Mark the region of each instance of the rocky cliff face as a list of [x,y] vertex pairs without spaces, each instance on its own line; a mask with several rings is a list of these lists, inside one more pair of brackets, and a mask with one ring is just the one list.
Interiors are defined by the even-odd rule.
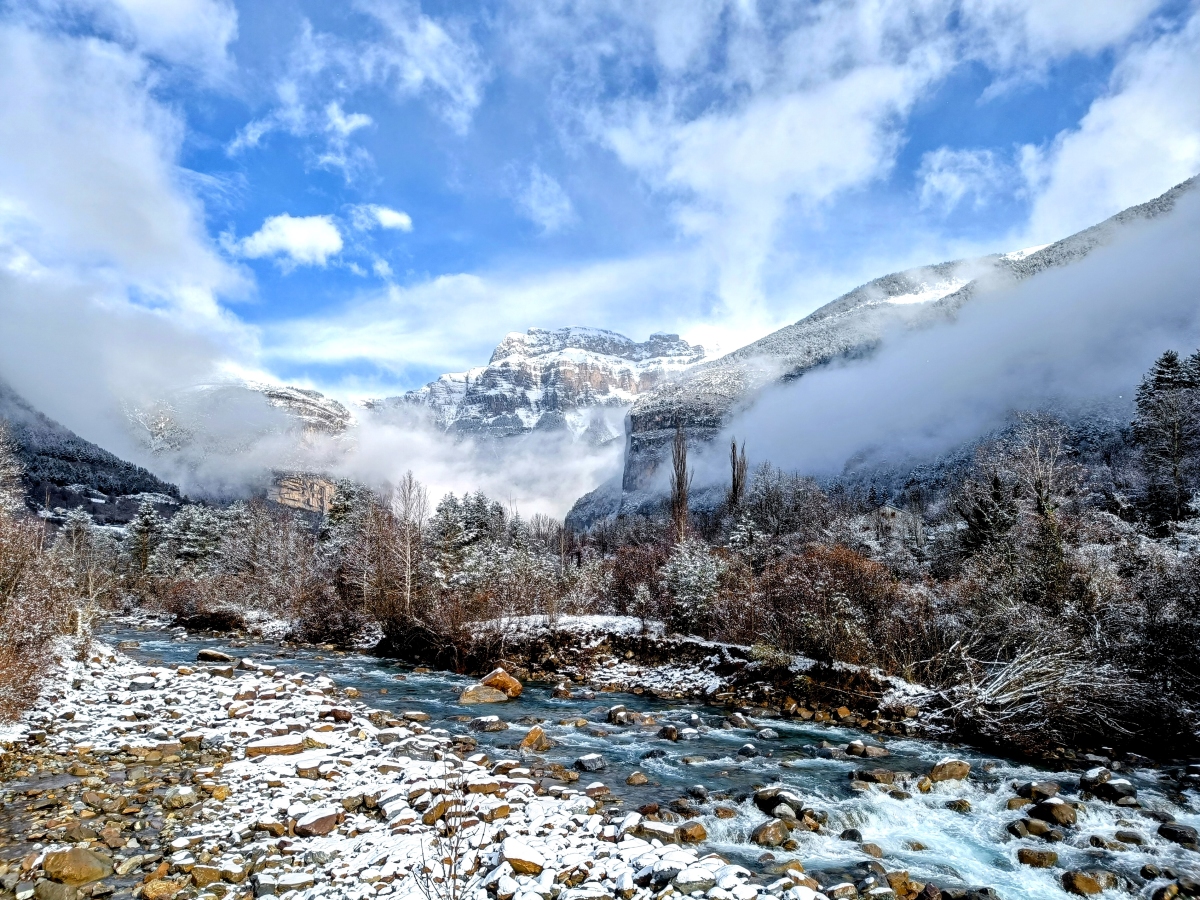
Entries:
[[329,478],[321,475],[302,473],[279,473],[275,477],[268,492],[269,499],[285,507],[323,515],[328,514],[336,489],[336,484]]
[[438,426],[451,433],[506,437],[540,430],[567,429],[584,441],[600,444],[621,436],[620,419],[637,398],[669,381],[704,358],[704,350],[672,334],[655,334],[641,344],[611,331],[587,328],[567,328],[554,330],[532,329],[525,333],[511,332],[495,349],[488,364],[465,372],[446,374],[424,387],[404,395],[367,403],[368,408],[382,413],[390,409],[423,409]]
[[985,284],[994,279],[1026,279],[1046,269],[1070,265],[1113,237],[1115,232],[1129,223],[1155,217],[1172,209],[1180,195],[1200,185],[1200,177],[1191,179],[1154,200],[1126,210],[1104,222],[1055,243],[1012,253],[940,264],[887,275],[856,288],[799,321],[719,359],[695,366],[638,397],[628,415],[627,449],[621,485],[605,485],[580,500],[569,520],[578,527],[619,511],[640,509],[658,500],[660,468],[668,458],[676,420],[686,428],[690,442],[701,443],[714,439],[736,413],[750,405],[760,390],[773,383],[802,376],[807,371],[834,361],[869,356],[890,333],[950,318]]

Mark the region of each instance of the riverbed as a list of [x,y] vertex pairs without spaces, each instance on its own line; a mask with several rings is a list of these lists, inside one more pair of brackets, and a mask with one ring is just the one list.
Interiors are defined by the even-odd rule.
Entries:
[[[1200,854],[1158,835],[1163,819],[1200,827],[1200,794],[1170,772],[1110,764],[1111,779],[1128,781],[1136,798],[1115,805],[1080,788],[1080,772],[1053,772],[960,747],[916,739],[882,739],[853,729],[783,718],[752,709],[735,711],[633,695],[590,691],[586,685],[571,685],[569,698],[552,683],[528,683],[517,700],[483,706],[459,704],[460,694],[477,681],[464,676],[418,670],[359,653],[288,649],[272,644],[238,644],[181,633],[124,626],[104,628],[102,638],[144,666],[195,666],[198,652],[207,648],[284,670],[329,677],[340,689],[361,693],[361,703],[390,715],[425,714],[427,728],[471,737],[492,762],[508,759],[529,765],[517,746],[533,725],[541,725],[554,746],[536,755],[541,765],[577,772],[576,760],[599,753],[605,768],[583,774],[576,790],[599,778],[610,792],[600,802],[604,822],[617,822],[638,809],[666,822],[700,821],[707,836],[695,852],[719,854],[726,862],[744,866],[763,892],[784,863],[795,862],[821,887],[858,883],[873,871],[906,872],[911,882],[960,891],[988,887],[1003,900],[1064,898],[1063,873],[1088,870],[1114,876],[1106,896],[1153,896],[1157,889],[1200,872]],[[752,842],[751,833],[770,818],[754,803],[754,792],[768,786],[784,786],[822,819],[818,830],[792,829],[791,844],[766,848]],[[1059,785],[1058,798],[1077,805],[1076,823],[1046,837],[1013,837],[1011,824],[1029,817],[1032,805],[1018,798],[1016,786],[1047,781]],[[930,783],[919,780],[948,756],[970,764],[969,776]],[[1057,858],[1045,869],[1019,862],[1020,850],[1052,852]],[[876,749],[873,757],[848,756],[845,749],[856,741]],[[497,716],[508,728],[480,731],[481,716]],[[675,726],[679,740],[659,737],[664,726]],[[620,705],[638,724],[621,725]]]

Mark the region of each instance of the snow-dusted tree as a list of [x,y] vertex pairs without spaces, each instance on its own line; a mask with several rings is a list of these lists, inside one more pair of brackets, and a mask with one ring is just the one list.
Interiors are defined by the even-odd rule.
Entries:
[[71,576],[76,600],[75,622],[77,635],[81,637],[90,632],[91,624],[103,603],[114,597],[120,585],[117,560],[119,555],[117,543],[110,534],[102,531],[95,526],[91,515],[82,509],[75,509],[69,513],[57,536],[54,547],[55,554],[62,560]]
[[1188,505],[1200,468],[1200,353],[1185,363],[1174,351],[1166,351],[1155,363],[1138,388],[1135,396],[1136,412],[1134,435],[1140,449],[1147,481],[1146,506],[1154,525],[1181,520],[1189,514]]
[[695,538],[688,538],[678,544],[664,566],[659,571],[659,577],[671,600],[669,623],[674,630],[684,634],[695,633],[706,626],[713,602],[716,597],[723,565],[722,561],[715,557],[704,542]]
[[24,470],[19,457],[17,445],[10,435],[6,421],[0,420],[0,511],[14,512],[23,506],[23,494],[21,480]]
[[401,578],[402,614],[405,618],[412,618],[414,610],[414,601],[420,589],[423,557],[423,539],[428,510],[427,490],[414,477],[410,469],[392,491],[391,507],[397,526],[392,551],[397,560]]
[[165,529],[165,537],[176,567],[185,571],[202,572],[217,559],[226,523],[221,512],[210,507],[196,504],[187,504],[178,511]]
[[149,498],[142,500],[133,521],[128,525],[125,549],[134,573],[139,576],[146,574],[154,554],[165,538],[166,524]]

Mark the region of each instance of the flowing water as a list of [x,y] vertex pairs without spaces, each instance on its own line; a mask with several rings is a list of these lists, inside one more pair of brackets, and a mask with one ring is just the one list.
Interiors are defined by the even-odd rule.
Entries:
[[[1135,893],[1148,897],[1157,884],[1138,875],[1147,862],[1193,878],[1200,870],[1200,855],[1160,839],[1150,811],[1166,812],[1185,825],[1200,826],[1200,792],[1177,793],[1175,783],[1153,769],[1125,770],[1119,774],[1136,784],[1141,808],[1124,808],[1090,799],[1063,843],[1011,839],[1004,827],[1024,814],[1006,808],[1016,782],[1057,780],[1068,799],[1077,793],[1078,773],[1052,772],[955,746],[917,739],[888,739],[889,757],[869,760],[826,759],[815,755],[822,742],[843,746],[855,738],[875,739],[851,729],[780,719],[752,719],[756,729],[724,729],[725,712],[716,708],[624,694],[599,694],[593,699],[555,699],[549,683],[528,683],[518,701],[484,706],[460,706],[456,698],[474,679],[445,673],[416,673],[409,667],[361,654],[287,649],[270,644],[230,647],[226,642],[169,632],[110,627],[102,635],[108,641],[138,641],[127,653],[143,662],[192,663],[199,649],[209,647],[238,655],[266,659],[286,668],[328,675],[341,687],[356,687],[370,707],[397,712],[416,709],[431,716],[430,726],[466,733],[468,717],[495,714],[512,725],[508,731],[471,733],[493,759],[517,756],[516,746],[528,726],[538,720],[556,745],[541,757],[569,768],[580,755],[601,753],[609,766],[593,776],[583,772],[579,785],[602,779],[626,808],[677,800],[699,784],[710,794],[708,801],[694,801],[709,836],[706,847],[755,869],[763,850],[747,841],[752,828],[766,819],[748,798],[756,787],[782,783],[805,798],[807,806],[828,813],[828,824],[818,833],[796,832],[800,845],[794,852],[772,850],[777,861],[796,859],[811,873],[856,872],[869,860],[858,844],[838,837],[848,827],[884,850],[883,864],[890,870],[906,868],[912,879],[948,886],[990,886],[1005,900],[1065,897],[1059,878],[1064,869],[1100,868],[1121,874]],[[971,779],[938,783],[929,793],[899,799],[878,788],[864,792],[852,789],[850,773],[860,768],[885,768],[921,775],[948,754],[972,762]],[[657,727],[617,727],[606,723],[608,708],[617,704],[652,716],[659,724],[698,725],[696,739],[674,742],[656,738]],[[1088,839],[1097,835],[1110,840],[1119,829],[1144,834],[1147,844],[1120,851],[1091,847]],[[1020,846],[1055,850],[1060,860],[1054,869],[1033,869],[1016,862]],[[649,776],[650,784],[633,788],[624,782],[635,769]],[[735,819],[718,819],[712,812],[717,804],[738,810]],[[737,754],[750,741],[765,755],[747,759]],[[947,808],[947,802],[964,798],[971,806],[967,814]],[[759,739],[754,731],[767,726],[779,734],[777,739]]]

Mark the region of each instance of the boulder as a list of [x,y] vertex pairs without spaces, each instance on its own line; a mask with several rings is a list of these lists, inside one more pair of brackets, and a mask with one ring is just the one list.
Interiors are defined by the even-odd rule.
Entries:
[[196,886],[202,889],[212,884],[221,880],[221,872],[219,868],[208,865],[197,865],[192,868],[191,876]]
[[1080,871],[1068,871],[1062,875],[1061,882],[1064,888],[1068,893],[1081,896],[1087,896],[1099,894],[1104,890],[1098,880],[1089,873]]
[[1035,805],[1029,812],[1032,817],[1047,822],[1065,826],[1073,826],[1077,820],[1077,814],[1074,807],[1056,798],[1051,798]]
[[751,841],[755,844],[766,847],[779,847],[789,839],[789,832],[785,824],[781,820],[773,819],[758,826],[751,834]]
[[507,837],[501,845],[501,857],[512,867],[513,871],[519,875],[538,876],[545,867],[546,863],[544,856],[524,841],[513,837]]
[[804,807],[804,800],[799,795],[784,787],[770,787],[755,792],[753,800],[759,810],[769,815],[774,815],[774,811],[782,804],[787,806],[795,813],[799,813]]
[[1050,868],[1056,865],[1058,861],[1058,855],[1055,851],[1029,848],[1019,848],[1017,856],[1018,860],[1021,864],[1035,868]]
[[942,760],[934,766],[929,775],[930,780],[935,783],[952,780],[963,780],[969,775],[971,767],[970,763],[960,759],[948,758]]
[[502,720],[496,715],[478,717],[471,720],[469,724],[470,729],[476,731],[490,733],[498,732],[509,729],[508,723]]
[[1093,790],[1095,796],[1105,801],[1115,803],[1137,799],[1137,789],[1132,783],[1125,779],[1111,779],[1098,785]]
[[523,687],[520,681],[509,674],[502,668],[496,668],[479,682],[483,685],[501,691],[510,699],[514,699],[522,693]]
[[[32,894],[34,900],[77,900],[80,891],[70,885],[49,881],[40,881],[34,888]],[[22,892],[18,889],[17,896],[22,896]]]
[[234,656],[212,648],[202,648],[197,652],[196,659],[201,662],[222,663],[231,663],[235,661]]
[[639,771],[635,771],[626,779],[626,784],[632,786],[639,786],[647,784],[649,781],[648,777],[643,773]]
[[675,888],[680,894],[687,895],[695,891],[706,892],[716,886],[716,879],[712,871],[697,865],[693,865],[685,868],[676,875],[673,882]]
[[679,843],[683,844],[690,843],[699,843],[707,839],[707,832],[701,823],[697,821],[690,821],[679,826],[676,830],[676,837]]
[[468,688],[461,693],[458,702],[464,705],[468,705],[503,702],[507,701],[510,697],[503,691],[487,685],[480,684]]
[[1057,796],[1060,790],[1060,786],[1056,782],[1045,781],[1041,782],[1027,782],[1019,785],[1016,790],[1019,797],[1037,802]]
[[195,789],[190,786],[182,785],[176,785],[167,790],[163,798],[163,804],[167,809],[176,810],[195,804],[200,799]]
[[183,884],[174,880],[163,878],[158,878],[147,883],[142,887],[141,896],[142,900],[170,900],[183,890]]
[[246,756],[250,758],[271,755],[292,755],[301,752],[304,748],[303,736],[299,734],[290,734],[286,735],[270,737],[253,741],[246,745]]
[[114,870],[111,860],[102,854],[82,848],[73,848],[68,850],[47,853],[43,861],[43,868],[47,877],[54,881],[74,886],[87,884],[110,876]]
[[327,835],[334,831],[342,815],[342,811],[332,806],[328,806],[312,810],[298,819],[294,830],[297,835],[303,837],[310,837]]
[[553,742],[540,725],[534,725],[528,731],[520,744],[520,749],[525,752],[538,753],[545,752],[553,747]]
[[579,757],[574,763],[574,767],[578,770],[584,772],[594,772],[603,770],[607,768],[607,763],[602,755],[594,753]]
[[1159,836],[1169,841],[1186,847],[1195,848],[1200,844],[1200,836],[1196,828],[1178,823],[1173,822],[1162,824],[1158,830]]

